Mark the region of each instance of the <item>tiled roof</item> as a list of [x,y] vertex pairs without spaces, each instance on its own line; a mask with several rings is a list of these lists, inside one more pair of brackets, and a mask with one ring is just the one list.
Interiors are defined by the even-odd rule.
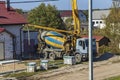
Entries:
[[60,11],[61,18],[62,17],[68,17],[72,16],[72,11],[71,10],[68,10],[64,11]]
[[[99,41],[105,37],[103,36],[94,36],[92,37],[96,39],[96,41]],[[84,35],[86,36],[80,36],[83,38],[88,38],[88,36]]]
[[[72,10],[61,10],[60,13],[61,17],[71,17],[72,15]],[[80,12],[84,14],[81,10],[78,10],[79,14]]]
[[92,15],[93,13],[93,19],[100,19],[105,18],[109,15],[110,11],[111,10],[97,10],[93,11]]
[[5,1],[0,1],[0,24],[26,24],[27,22],[27,21],[22,15],[18,13],[12,8],[9,9],[11,10],[8,10],[5,4],[6,4]]

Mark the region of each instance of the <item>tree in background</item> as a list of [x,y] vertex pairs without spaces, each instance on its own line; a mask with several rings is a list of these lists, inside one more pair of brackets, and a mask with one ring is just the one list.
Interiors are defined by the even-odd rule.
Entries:
[[105,21],[106,25],[107,26],[103,29],[104,31],[104,35],[108,37],[109,38],[111,42],[110,46],[113,53],[120,53],[119,45],[120,43],[120,9],[118,4],[114,3],[113,4],[113,8],[111,8],[111,11],[109,15],[106,19]]
[[56,7],[49,4],[46,6],[43,2],[42,4],[35,8],[31,10],[28,14],[28,20],[30,24],[33,24],[42,26],[55,28],[60,29],[65,29],[65,27],[61,18],[60,15],[59,11],[56,9]]
[[23,14],[23,10],[21,9],[15,9],[17,13],[18,12],[19,14]]

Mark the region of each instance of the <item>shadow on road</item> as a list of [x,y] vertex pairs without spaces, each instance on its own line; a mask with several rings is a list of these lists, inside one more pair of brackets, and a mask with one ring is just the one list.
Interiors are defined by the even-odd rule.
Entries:
[[115,54],[108,53],[104,53],[104,54],[100,56],[93,59],[94,62],[98,61],[102,61],[107,60],[113,57],[114,55]]

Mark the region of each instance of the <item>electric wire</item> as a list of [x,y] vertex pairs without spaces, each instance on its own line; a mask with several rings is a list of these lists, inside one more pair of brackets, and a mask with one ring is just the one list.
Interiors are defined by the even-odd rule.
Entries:
[[9,3],[13,4],[26,3],[31,3],[38,2],[42,2],[55,1],[59,1],[57,0],[35,0],[37,1],[33,0],[35,1],[23,1],[11,2]]

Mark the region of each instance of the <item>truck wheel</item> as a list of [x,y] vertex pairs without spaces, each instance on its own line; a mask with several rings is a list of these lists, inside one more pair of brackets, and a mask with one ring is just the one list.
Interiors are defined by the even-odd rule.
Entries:
[[47,59],[48,57],[48,52],[44,52],[43,55],[44,59]]
[[74,55],[76,56],[75,57],[76,63],[80,63],[82,61],[81,57],[82,58],[80,54],[78,53]]
[[49,54],[49,59],[54,60],[55,60],[56,57],[54,53],[52,52],[50,53]]

